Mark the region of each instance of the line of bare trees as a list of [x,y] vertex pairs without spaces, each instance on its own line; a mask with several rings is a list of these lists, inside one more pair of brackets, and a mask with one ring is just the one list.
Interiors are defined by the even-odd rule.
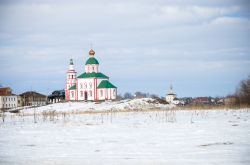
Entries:
[[141,98],[152,98],[157,99],[161,98],[159,96],[155,94],[151,94],[138,91],[133,94],[129,92],[127,92],[122,95],[121,94],[116,97],[120,100],[122,99],[126,99]]
[[241,81],[238,88],[236,90],[235,95],[237,96],[240,106],[250,106],[250,74],[247,79]]

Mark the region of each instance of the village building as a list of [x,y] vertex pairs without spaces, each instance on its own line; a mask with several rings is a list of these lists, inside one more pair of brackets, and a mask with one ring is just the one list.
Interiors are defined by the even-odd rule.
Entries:
[[9,87],[0,87],[0,96],[8,95],[12,94],[12,89]]
[[48,99],[49,103],[55,103],[60,102],[64,100],[65,100],[65,91],[63,90],[55,90],[57,91],[53,91],[51,95],[48,96]]
[[184,98],[180,98],[180,101],[182,105],[189,105],[192,101],[193,98],[191,97],[182,97]]
[[109,80],[109,77],[100,72],[99,68],[99,64],[98,60],[94,57],[95,53],[95,52],[92,48],[89,52],[89,57],[85,64],[85,72],[77,76],[77,73],[74,68],[73,60],[71,59],[70,61],[69,68],[67,72],[67,75],[65,87],[65,100],[70,101],[68,100],[80,101],[78,100],[90,101],[111,100],[112,100],[116,99],[117,93],[117,87],[112,84]]
[[22,106],[42,106],[47,104],[47,96],[36,92],[34,91],[29,91],[25,92],[19,95],[23,98],[22,99],[23,103]]
[[193,98],[192,103],[194,105],[207,105],[211,104],[211,98],[209,97],[195,97],[197,98]]
[[8,87],[1,87],[0,90],[0,108],[1,110],[5,110],[13,108],[15,108],[19,105],[18,102],[18,98],[20,98],[16,95],[12,93],[12,89]]
[[4,110],[5,109],[16,108],[18,105],[17,100],[18,102],[17,97],[17,95],[12,94],[10,95],[0,96],[0,109]]
[[174,98],[172,102],[173,104],[178,105],[180,104],[180,100],[178,98]]

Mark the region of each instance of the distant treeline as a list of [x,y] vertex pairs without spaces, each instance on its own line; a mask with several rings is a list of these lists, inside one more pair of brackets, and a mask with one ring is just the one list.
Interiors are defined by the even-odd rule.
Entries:
[[250,104],[250,74],[247,79],[241,81],[238,87],[235,92],[235,94],[231,97],[235,97],[236,98],[235,103],[237,105],[242,106],[240,107],[244,106],[248,106],[249,108]]
[[[205,97],[202,99],[206,98],[207,100],[204,104],[204,100],[202,103],[196,102],[197,98],[188,98],[178,98],[186,103],[183,105],[188,105],[191,107],[196,107],[200,108],[200,105],[202,108],[207,107],[212,107],[220,105],[218,106],[223,106],[231,108],[250,107],[250,73],[249,76],[245,79],[240,82],[234,93],[234,94],[219,98]],[[127,92],[122,95],[121,94],[117,96],[118,101],[119,100],[126,99],[141,98],[145,98],[145,97],[149,98],[153,98],[158,100],[162,102],[163,103],[168,103],[165,101],[165,97],[159,97],[158,95],[141,92],[138,91],[133,94],[129,92]]]

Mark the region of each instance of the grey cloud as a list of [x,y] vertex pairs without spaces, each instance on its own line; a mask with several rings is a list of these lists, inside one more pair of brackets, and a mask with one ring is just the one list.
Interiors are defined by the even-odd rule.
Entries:
[[[229,82],[228,88],[218,91],[223,94],[227,91],[234,90],[235,82],[248,73],[250,57],[249,43],[250,33],[249,12],[245,1],[221,1],[217,2],[191,1],[147,1],[74,1],[75,3],[67,1],[1,1],[0,6],[0,54],[1,76],[6,84],[13,84],[15,89],[14,77],[19,79],[20,84],[15,88],[19,91],[21,87],[29,88],[24,83],[30,84],[34,83],[38,89],[47,92],[47,88],[54,89],[63,88],[64,80],[69,58],[74,58],[75,63],[78,73],[83,72],[84,61],[88,56],[88,51],[92,42],[103,72],[110,76],[112,81],[116,83],[121,92],[146,89],[164,95],[170,80],[181,86],[182,91],[192,86],[193,93],[183,91],[181,95],[198,95],[202,87],[194,87],[195,82],[200,82],[204,80],[209,89],[209,84],[216,84],[216,81]],[[203,95],[210,94],[207,90]],[[212,81],[213,77],[217,80]],[[184,81],[186,85],[182,86]]]

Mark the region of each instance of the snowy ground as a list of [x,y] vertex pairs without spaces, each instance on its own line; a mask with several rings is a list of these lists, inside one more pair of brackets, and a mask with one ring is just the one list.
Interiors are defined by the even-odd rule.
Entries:
[[155,99],[147,98],[143,98],[141,99],[135,99],[129,100],[115,101],[95,102],[69,102],[52,104],[45,106],[33,108],[29,108],[22,110],[22,113],[29,114],[33,115],[35,111],[36,114],[40,114],[44,112],[53,112],[51,111],[60,112],[74,113],[93,112],[116,111],[140,110],[159,109],[169,109],[175,106],[176,105],[161,104],[156,100]]
[[56,165],[111,164],[143,164],[147,165],[176,164],[180,165],[187,164],[193,165],[208,164],[250,164],[250,109],[240,110],[204,110],[196,111],[192,110],[184,111],[163,110],[153,111],[121,112],[110,113],[106,112],[96,113],[58,115],[46,118],[42,115],[34,116],[26,116],[15,114],[8,114],[5,118],[5,122],[0,121],[0,164],[7,165]]

